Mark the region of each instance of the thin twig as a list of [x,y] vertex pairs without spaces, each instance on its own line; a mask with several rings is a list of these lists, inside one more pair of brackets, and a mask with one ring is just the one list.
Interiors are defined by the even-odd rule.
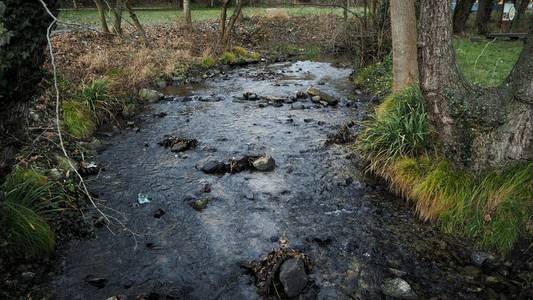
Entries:
[[88,198],[92,205],[103,218],[108,222],[110,222],[108,216],[103,213],[98,207],[92,196],[90,194],[83,178],[76,168],[73,164],[64,146],[61,129],[60,122],[60,109],[59,111],[60,97],[57,76],[57,67],[55,63],[55,57],[53,52],[53,48],[50,36],[52,28],[59,21],[51,12],[43,0],[39,0],[48,14],[53,19],[47,29],[47,39],[50,57],[50,61],[53,69],[53,74],[55,94],[56,102],[55,106],[56,120],[56,127],[59,140],[59,145],[64,155],[67,159],[68,164],[75,173],[79,179],[82,185],[82,189]]
[[124,231],[129,232],[133,237],[135,242],[134,249],[137,249],[138,242],[136,236],[140,235],[131,230],[116,217],[106,215],[98,206],[95,200],[91,195],[83,178],[77,169],[73,164],[64,145],[60,123],[60,112],[59,108],[60,102],[60,96],[58,84],[57,67],[53,50],[53,46],[51,40],[51,31],[54,25],[60,21],[57,18],[49,9],[43,0],[39,0],[47,13],[53,19],[47,29],[47,40],[50,57],[50,61],[52,66],[53,74],[56,103],[55,104],[55,120],[57,132],[59,140],[59,146],[67,160],[69,166],[74,172],[78,178],[81,186],[80,188],[89,200],[91,204],[99,214],[103,217],[106,222],[106,226],[111,233],[115,234],[108,225],[112,224],[111,219],[115,220],[115,223],[122,227]]

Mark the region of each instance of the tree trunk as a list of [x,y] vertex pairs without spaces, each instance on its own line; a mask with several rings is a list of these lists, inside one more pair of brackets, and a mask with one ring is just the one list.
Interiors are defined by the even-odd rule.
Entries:
[[503,0],[502,3],[498,18],[498,27],[500,30],[500,31],[502,30],[503,20],[504,11],[506,0]]
[[145,45],[148,45],[148,41],[145,30],[137,17],[137,16],[131,6],[129,1],[125,0],[123,4],[126,9],[128,12],[133,23],[137,30],[141,35],[142,38]]
[[113,30],[116,34],[121,35],[122,35],[122,25],[121,27],[122,19],[122,1],[117,0],[115,8],[109,7],[110,10],[113,16]]
[[420,27],[420,52],[419,58],[420,82],[429,124],[439,147],[444,155],[458,167],[481,170],[502,165],[510,161],[533,159],[533,31],[530,30],[525,46],[513,70],[505,82],[498,88],[482,88],[471,85],[464,79],[456,66],[452,41],[452,27],[449,3],[445,1],[422,0]]
[[393,69],[393,91],[396,92],[402,89],[408,85],[418,80],[417,49],[416,25],[415,4],[415,0],[390,0],[391,30],[392,35]]
[[227,28],[225,28],[224,37],[223,35],[222,44],[225,50],[226,49],[227,49],[229,45],[231,37],[231,34],[234,27],[241,14],[242,10],[243,1],[241,0],[236,0],[236,5],[235,10],[230,18],[228,22]]
[[109,27],[108,26],[104,8],[104,5],[101,0],[94,0],[95,4],[97,8],[101,25],[103,33],[110,33]]
[[221,11],[221,15],[220,20],[221,24],[220,41],[222,45],[226,34],[226,28],[227,10],[228,8],[231,0],[224,0],[223,3]]
[[492,12],[495,1],[493,0],[480,0],[479,5],[479,7],[476,18],[476,22],[478,33],[482,35],[488,33],[488,24],[490,23],[491,17]]
[[453,32],[457,34],[460,34],[464,32],[466,27],[466,23],[471,12],[472,6],[474,4],[475,0],[459,0],[457,3],[453,16]]
[[530,0],[523,0],[515,2],[515,6],[517,11],[516,15],[513,21],[512,22],[511,28],[514,32],[520,24],[520,22],[527,10],[528,5],[530,2]]
[[192,18],[191,13],[190,0],[183,0],[183,9],[185,17],[186,27],[189,29],[193,28],[192,27]]

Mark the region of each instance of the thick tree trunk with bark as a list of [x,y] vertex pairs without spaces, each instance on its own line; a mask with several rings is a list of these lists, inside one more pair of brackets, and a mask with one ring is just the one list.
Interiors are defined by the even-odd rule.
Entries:
[[478,33],[482,35],[488,33],[488,24],[490,23],[491,17],[492,12],[495,1],[493,0],[480,0],[479,5],[478,11],[476,17],[476,24]]
[[107,22],[104,5],[101,0],[94,0],[99,16],[101,26],[104,33],[110,33],[110,31]]
[[191,13],[190,0],[183,0],[183,10],[185,18],[186,26],[189,29],[193,28],[192,27],[192,18]]
[[471,12],[472,6],[476,0],[458,0],[453,16],[453,32],[457,34],[463,33],[466,28],[466,23],[469,17]]
[[406,86],[418,80],[417,49],[416,14],[415,13],[415,0],[390,0],[390,6],[392,42],[393,62],[393,92],[401,90]]
[[533,159],[533,32],[530,30],[524,49],[514,68],[504,84],[496,88],[481,88],[470,84],[464,79],[456,66],[452,41],[451,11],[447,1],[422,0],[419,62],[420,80],[430,127],[444,155],[458,167],[481,170],[502,165],[509,161]]

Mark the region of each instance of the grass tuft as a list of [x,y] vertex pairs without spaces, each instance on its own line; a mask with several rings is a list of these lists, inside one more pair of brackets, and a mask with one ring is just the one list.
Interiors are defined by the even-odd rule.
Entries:
[[358,138],[357,149],[367,160],[374,161],[379,164],[371,164],[372,171],[378,171],[382,165],[388,165],[393,161],[404,156],[415,156],[420,154],[427,150],[429,146],[428,137],[428,131],[426,119],[426,114],[423,107],[421,93],[417,85],[412,85],[399,92],[386,98],[384,102],[377,108],[375,113],[368,120],[364,122],[365,129]]
[[236,63],[237,59],[237,57],[234,53],[227,51],[223,53],[220,58],[220,62],[223,64],[227,64],[227,65]]
[[113,119],[114,115],[113,111],[119,106],[119,101],[110,91],[110,81],[104,77],[92,81],[88,84],[83,84],[79,96],[80,100],[86,105],[93,114],[93,118],[97,123],[102,124],[106,120]]
[[533,161],[483,174],[475,174],[456,169],[445,159],[438,157],[429,150],[428,130],[426,124],[426,116],[422,104],[422,97],[417,86],[413,85],[391,96],[386,97],[370,119],[364,123],[366,127],[359,137],[356,146],[361,155],[370,162],[369,169],[389,181],[392,191],[414,202],[418,216],[424,220],[436,220],[444,232],[467,236],[477,242],[479,246],[504,253],[509,252],[521,234],[527,234],[526,227],[533,213],[533,202],[530,197],[533,193]]
[[83,103],[76,101],[68,101],[63,103],[63,126],[70,134],[76,138],[81,139],[89,138],[94,131],[96,126],[92,118],[92,114],[89,108]]
[[0,223],[3,229],[1,233],[8,242],[9,246],[22,253],[32,256],[36,256],[44,254],[49,254],[53,251],[55,244],[54,234],[47,221],[46,218],[57,206],[61,199],[60,194],[56,193],[54,185],[49,183],[45,176],[34,170],[30,169],[25,169],[17,167],[8,175],[3,183],[0,187]]
[[207,69],[208,68],[210,68],[216,65],[216,59],[211,56],[207,55],[201,58],[200,66]]

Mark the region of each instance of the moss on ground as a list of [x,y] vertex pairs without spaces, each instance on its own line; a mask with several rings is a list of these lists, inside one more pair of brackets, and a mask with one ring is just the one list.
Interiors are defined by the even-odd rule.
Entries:
[[63,126],[66,130],[69,133],[76,138],[80,139],[84,139],[90,137],[94,131],[96,126],[94,121],[92,117],[92,113],[88,107],[84,103],[76,101],[67,101],[62,104],[63,110]]

